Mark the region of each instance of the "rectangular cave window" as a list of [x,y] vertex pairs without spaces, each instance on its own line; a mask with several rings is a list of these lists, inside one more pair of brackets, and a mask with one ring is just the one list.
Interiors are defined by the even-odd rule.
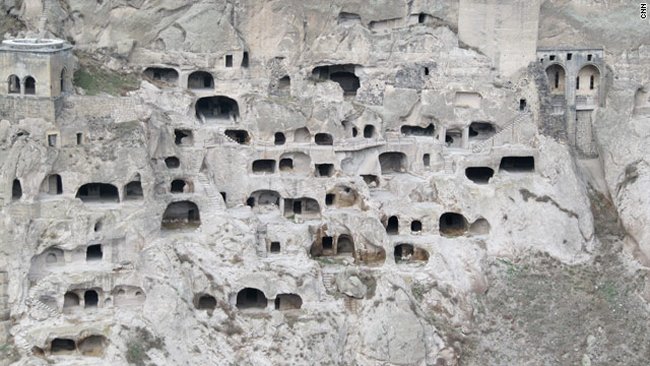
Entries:
[[427,153],[423,155],[423,164],[425,167],[429,167],[430,165],[430,154]]
[[270,252],[273,253],[278,253],[281,251],[281,247],[280,242],[274,241],[270,243]]
[[333,237],[329,236],[326,236],[322,238],[322,248],[324,251],[327,250],[332,251],[333,249]]
[[275,169],[275,160],[265,159],[260,159],[262,160],[257,160],[253,162],[252,167],[252,171],[255,173],[274,173]]
[[56,147],[57,143],[57,134],[48,134],[47,137],[48,146],[52,147]]
[[334,194],[328,193],[330,194],[326,194],[326,205],[330,206],[334,204],[336,195]]
[[89,261],[94,261],[101,260],[103,256],[102,248],[101,244],[95,244],[87,247],[86,256],[86,260]]
[[294,169],[293,160],[293,159],[288,158],[284,158],[280,160],[279,165],[279,170],[282,171],[291,171]]
[[534,156],[506,156],[501,159],[499,169],[511,172],[527,172],[534,171],[535,167]]
[[524,111],[527,105],[526,99],[520,99],[519,102],[519,111]]
[[428,67],[424,67],[424,75],[427,76],[429,75],[429,69]]
[[316,176],[319,177],[331,177],[334,173],[334,165],[332,164],[316,164]]
[[578,77],[580,76],[576,77],[576,90],[579,90],[580,88],[580,77]]
[[592,54],[588,54],[587,56],[587,60],[590,61],[592,61]]
[[572,53],[567,53],[567,60],[571,60],[572,58]]
[[555,55],[550,55],[549,58],[551,61],[554,61],[556,57]]
[[83,140],[83,136],[82,133],[76,133],[76,144],[78,145],[82,145]]
[[233,56],[231,55],[226,55],[225,58],[225,67],[227,67],[229,68],[233,66]]
[[302,202],[299,200],[297,200],[293,202],[293,210],[294,214],[302,214]]

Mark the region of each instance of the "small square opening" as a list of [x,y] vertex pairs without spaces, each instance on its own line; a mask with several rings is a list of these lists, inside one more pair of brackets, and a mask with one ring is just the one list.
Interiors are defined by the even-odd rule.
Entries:
[[273,253],[279,253],[281,249],[281,247],[280,242],[274,241],[270,243],[270,252]]
[[225,67],[232,67],[233,65],[233,56],[231,55],[226,55],[225,58]]
[[57,134],[48,134],[47,136],[48,146],[52,147],[56,147],[57,143]]

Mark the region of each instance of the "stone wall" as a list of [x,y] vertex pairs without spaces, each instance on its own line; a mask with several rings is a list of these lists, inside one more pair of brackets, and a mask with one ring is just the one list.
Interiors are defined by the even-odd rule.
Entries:
[[534,59],[537,46],[537,32],[540,8],[540,0],[529,1],[525,0],[460,0],[459,18],[458,22],[459,26],[458,32],[460,41],[479,50],[490,57],[498,67],[501,73],[508,76],[525,67]]

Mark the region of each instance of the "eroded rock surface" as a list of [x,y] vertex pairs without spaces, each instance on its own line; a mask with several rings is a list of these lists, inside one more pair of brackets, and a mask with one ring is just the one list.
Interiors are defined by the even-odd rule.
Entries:
[[647,272],[650,212],[646,203],[650,173],[645,127],[650,120],[650,54],[646,38],[650,23],[640,19],[638,5],[596,1],[278,1],[171,1],[6,0],[0,3],[0,29],[6,42],[0,48],[0,69],[7,84],[0,92],[0,365],[185,365],[646,365],[650,359]]

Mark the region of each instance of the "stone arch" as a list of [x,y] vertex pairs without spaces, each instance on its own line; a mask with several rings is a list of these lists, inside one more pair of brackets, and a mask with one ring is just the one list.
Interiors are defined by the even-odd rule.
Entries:
[[268,306],[268,301],[265,295],[261,290],[254,288],[247,288],[249,287],[243,289],[238,292],[236,300],[236,304],[237,308],[242,309],[264,309]]
[[165,83],[170,84],[175,84],[178,82],[179,74],[177,70],[172,68],[164,67],[149,67],[144,70],[144,75],[151,80]]
[[413,262],[428,262],[429,258],[429,253],[423,249],[407,243],[403,243],[395,246],[394,249],[394,258],[396,263]]
[[303,303],[302,299],[299,295],[295,294],[278,294],[274,302],[275,308],[277,310],[283,311],[300,309]]
[[276,209],[280,207],[280,202],[281,198],[280,194],[276,191],[270,190],[259,190],[252,192],[247,200],[247,205],[253,208],[258,207],[259,210],[262,207],[271,208]]
[[196,71],[191,73],[188,77],[188,89],[214,89],[214,79],[212,74],[208,72],[204,71]]
[[98,306],[99,302],[99,295],[97,291],[95,290],[88,290],[84,292],[84,307],[87,308],[95,308]]
[[63,93],[67,92],[67,79],[66,77],[67,71],[66,67],[62,68],[60,75],[60,92]]
[[355,250],[354,242],[352,236],[346,234],[342,234],[338,236],[336,246],[336,255],[349,255],[354,256]]
[[8,94],[20,94],[21,92],[21,81],[20,79],[17,75],[13,74],[8,77]]
[[217,305],[217,301],[215,297],[209,294],[201,293],[202,294],[197,294],[195,297],[194,304],[195,302],[195,307],[200,310],[206,310],[211,311],[215,309]]
[[26,76],[24,79],[24,94],[27,95],[35,95],[36,93],[36,81],[34,77],[30,76]]
[[439,230],[441,235],[449,237],[453,237],[460,236],[464,235],[467,231],[469,226],[466,218],[462,215],[458,213],[448,212],[440,216],[439,223]]
[[52,174],[45,177],[41,185],[41,192],[51,195],[59,195],[63,193],[61,176],[58,174]]
[[311,141],[311,135],[309,130],[307,127],[303,127],[295,130],[294,135],[294,142],[302,143]]
[[76,198],[80,199],[84,202],[119,202],[119,198],[118,191],[117,187],[111,184],[103,183],[88,183],[81,186],[77,191]]
[[491,227],[488,221],[484,218],[479,218],[472,223],[469,228],[469,233],[472,235],[486,235],[490,233]]
[[370,124],[364,126],[363,133],[364,138],[373,138],[375,135],[375,126]]
[[399,232],[399,220],[397,216],[390,216],[387,221],[386,224],[386,230],[387,234],[392,235],[397,235]]
[[51,354],[55,355],[64,354],[73,354],[76,350],[76,345],[74,339],[62,338],[55,338],[51,340],[50,350]]
[[183,179],[175,179],[171,182],[170,191],[172,193],[192,193],[193,191],[193,186],[191,182],[187,180]]
[[92,335],[82,339],[78,343],[78,349],[81,354],[85,356],[89,356],[98,357],[103,355],[107,340],[104,336],[100,335]]
[[311,217],[316,217],[320,216],[320,206],[317,200],[309,197],[302,197],[298,198],[284,198],[284,216],[288,218],[292,218],[296,215],[299,215],[304,218]]
[[216,120],[237,121],[239,117],[239,106],[236,100],[226,96],[221,95],[205,97],[198,99],[195,105],[196,117],[201,120]]
[[327,133],[316,133],[315,138],[315,143],[318,145],[333,145],[333,137],[331,134]]
[[21,184],[20,180],[17,178],[13,180],[12,185],[12,200],[18,200],[22,198],[23,193]]
[[295,151],[297,152],[291,152],[285,153],[280,156],[280,162],[279,167],[281,171],[283,167],[282,164],[283,160],[287,159],[291,160],[291,170],[295,172],[304,173],[309,173],[311,170],[311,160],[310,156],[302,152]]
[[162,217],[161,226],[164,229],[177,229],[198,227],[201,223],[199,209],[197,205],[193,202],[185,200],[186,201],[181,201],[171,202],[167,207]]
[[64,309],[69,308],[75,307],[80,305],[80,298],[75,292],[69,291],[64,294],[64,303],[63,305]]
[[139,179],[139,178],[136,180],[132,181],[125,185],[124,189],[125,199],[128,200],[135,200],[142,199],[143,197],[143,192],[141,183]]
[[563,66],[557,63],[553,64],[546,68],[546,72],[549,88],[551,94],[556,94],[561,95],[565,94],[566,76],[566,72]]
[[276,132],[274,135],[274,144],[277,145],[284,145],[286,141],[286,140],[285,136],[283,132]]
[[576,95],[595,95],[598,93],[598,89],[600,82],[600,71],[594,64],[589,64],[584,66],[579,70],[578,75],[576,81]]
[[407,164],[407,159],[405,154],[401,152],[385,152],[379,155],[379,160],[381,168],[381,173],[384,174],[396,173],[405,172]]
[[142,304],[145,300],[144,291],[139,287],[127,285],[119,285],[114,288],[111,292],[114,299],[115,306],[123,306],[138,305]]

